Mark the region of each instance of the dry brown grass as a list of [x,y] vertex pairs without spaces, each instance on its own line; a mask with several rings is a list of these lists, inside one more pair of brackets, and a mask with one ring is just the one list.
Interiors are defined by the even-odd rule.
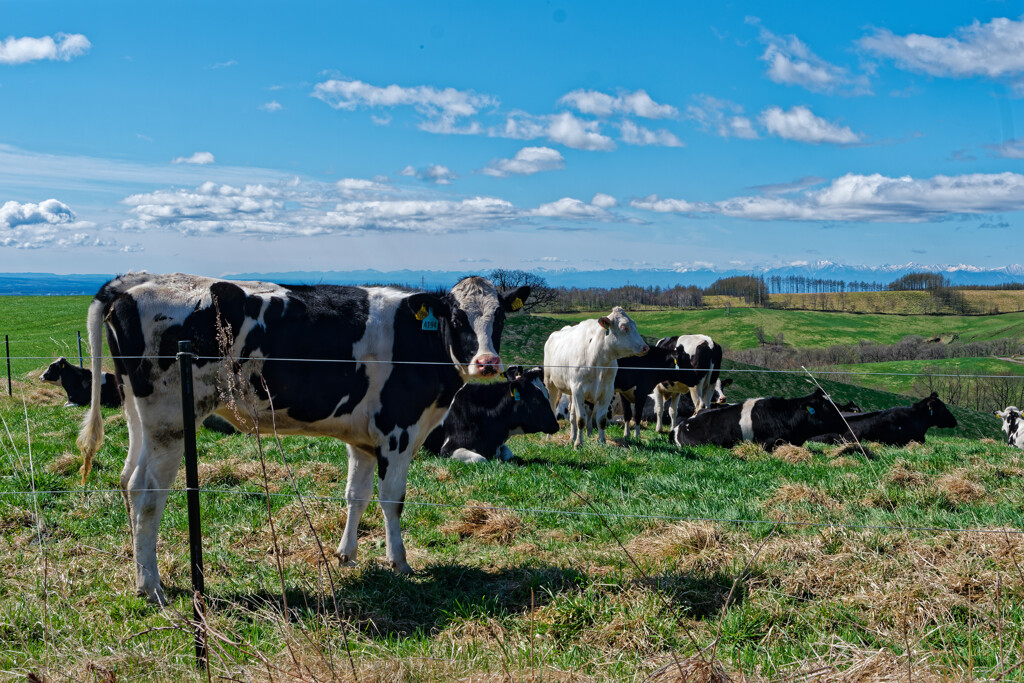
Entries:
[[[201,487],[220,488],[252,483],[262,486],[264,479],[263,466],[257,456],[248,459],[232,458],[211,462],[200,462],[198,466],[199,483]],[[294,466],[290,469],[296,478],[309,476],[320,485],[344,481],[344,474],[341,469],[329,463],[311,462],[298,467]],[[287,467],[284,464],[268,460],[265,463],[268,489],[273,493],[292,487]],[[176,481],[176,485],[184,485],[184,471],[179,471]]]
[[731,448],[732,453],[743,460],[755,460],[764,458],[769,456],[762,446],[752,442],[744,441]]
[[689,571],[713,571],[728,564],[734,556],[734,552],[727,549],[726,539],[721,532],[708,522],[682,522],[652,529],[633,538],[625,547],[630,554],[637,558],[655,562],[668,561],[678,570]]
[[866,457],[873,460],[877,458],[875,452],[866,444],[857,445],[856,443],[845,442],[828,451],[828,456],[832,458],[837,458],[845,456],[857,456]]
[[762,505],[767,508],[779,506],[790,506],[802,503],[833,509],[838,508],[838,503],[826,494],[805,484],[799,483],[785,484],[779,487],[774,495]]
[[776,448],[772,453],[772,457],[790,464],[798,464],[810,462],[812,458],[812,453],[808,448],[801,446],[797,446],[787,443]]
[[648,681],[652,683],[727,683],[733,680],[719,662],[706,660],[700,657],[687,657],[670,660],[651,673],[644,681]]
[[82,464],[82,457],[80,453],[65,453],[55,459],[47,466],[47,470],[51,473],[63,476],[68,476],[78,471]]
[[985,487],[970,480],[968,473],[964,470],[958,469],[945,475],[936,481],[936,486],[951,504],[962,505],[978,501],[984,498],[986,494]]
[[897,462],[890,470],[887,476],[887,481],[903,488],[916,488],[922,486],[926,480],[924,475],[920,472],[916,470],[910,469],[907,463]]
[[522,521],[512,510],[490,508],[487,504],[476,501],[468,501],[460,516],[460,520],[443,527],[444,531],[455,533],[464,538],[474,537],[489,543],[508,544],[520,534],[524,528]]

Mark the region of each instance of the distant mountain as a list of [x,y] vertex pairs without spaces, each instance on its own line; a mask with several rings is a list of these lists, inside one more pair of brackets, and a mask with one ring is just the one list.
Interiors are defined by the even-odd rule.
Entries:
[[[888,283],[911,272],[940,272],[955,285],[994,285],[1011,282],[1024,283],[1024,266],[1015,264],[994,268],[987,268],[965,264],[945,265],[911,263],[877,266],[848,265],[826,261],[816,261],[782,266],[720,269],[706,266],[687,266],[671,268],[588,270],[564,269],[538,269],[534,271],[553,286],[610,288],[626,285],[670,287],[678,285],[706,287],[717,279],[741,275],[788,276]],[[290,284],[395,284],[425,289],[448,288],[466,274],[486,274],[486,270],[468,271],[406,270],[390,271],[365,269],[350,271],[296,271],[226,274],[225,278],[243,280],[262,280]],[[82,274],[60,275],[41,273],[0,273],[0,295],[45,295],[94,294],[113,274]]]

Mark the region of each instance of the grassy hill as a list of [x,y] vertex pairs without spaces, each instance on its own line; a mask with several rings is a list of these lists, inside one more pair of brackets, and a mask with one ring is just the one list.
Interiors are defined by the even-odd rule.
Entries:
[[[936,311],[936,305],[927,291],[878,291],[874,292],[776,294],[770,295],[771,305],[776,308],[787,309],[841,311],[855,313],[871,313],[909,315],[916,315],[940,313],[946,314],[954,312],[948,308]],[[984,314],[1024,311],[1024,290],[960,290],[973,313]],[[750,307],[742,298],[718,295],[704,296],[704,304],[711,307]]]

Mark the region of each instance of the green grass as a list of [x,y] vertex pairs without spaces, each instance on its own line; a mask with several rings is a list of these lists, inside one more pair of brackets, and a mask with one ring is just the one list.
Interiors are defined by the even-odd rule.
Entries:
[[[940,336],[946,340],[953,334],[959,334],[962,341],[977,341],[1008,337],[1024,338],[1024,313],[1011,313],[989,316],[903,316],[743,308],[735,308],[730,311],[723,309],[631,312],[641,334],[657,338],[671,335],[695,333],[707,334],[728,349],[743,349],[757,346],[754,328],[760,325],[771,338],[782,332],[788,346],[825,348],[837,344],[853,344],[863,339],[890,345],[911,334],[929,337]],[[597,313],[547,314],[553,318],[572,323],[606,314]]]
[[[906,676],[905,644],[913,647],[913,678],[994,677],[1024,661],[1024,540],[1020,535],[940,530],[1024,528],[1024,453],[983,437],[999,435],[993,417],[954,409],[962,427],[906,449],[878,447],[874,461],[819,445],[787,456],[750,449],[678,448],[646,429],[641,440],[570,450],[565,438],[513,437],[514,462],[473,467],[420,454],[411,465],[403,528],[415,577],[396,576],[384,566],[382,515],[371,505],[361,525],[360,566],[332,573],[341,622],[335,614],[330,583],[299,505],[291,495],[271,496],[269,519],[254,440],[200,430],[202,502],[210,625],[217,633],[213,675],[249,679],[347,676],[348,664],[339,633],[346,630],[360,680],[448,680],[463,678],[638,680],[671,660],[694,656],[720,637],[716,657],[733,676],[766,681],[826,670],[831,678],[856,670],[874,678]],[[0,672],[18,679],[36,671],[50,680],[87,679],[203,680],[191,666],[192,639],[180,616],[190,614],[187,524],[183,494],[173,492],[160,530],[159,562],[174,610],[161,612],[134,596],[127,521],[116,483],[128,440],[119,411],[104,411],[108,433],[85,493],[77,492],[79,460],[73,442],[83,409],[65,409],[59,392],[26,378],[16,382],[14,398],[0,398]],[[286,437],[283,458],[293,467],[317,532],[331,553],[344,526],[345,450],[335,439]],[[33,345],[26,355],[49,355],[50,337],[72,339],[88,298],[75,300],[35,299],[11,315],[8,300],[0,301],[0,321]],[[509,319],[501,351],[508,362],[537,363],[547,334],[566,321],[521,316]],[[738,373],[752,367],[725,363],[736,380],[729,397],[806,394],[812,387],[800,374]],[[907,402],[907,397],[823,379],[822,384],[838,398],[872,409]],[[267,440],[272,491],[293,494],[274,444]],[[281,561],[290,617],[284,619],[276,557]],[[273,519],[281,543],[276,554],[268,520]],[[512,509],[481,512],[474,504]],[[48,330],[29,337],[43,319]],[[625,543],[639,571],[619,547]]]

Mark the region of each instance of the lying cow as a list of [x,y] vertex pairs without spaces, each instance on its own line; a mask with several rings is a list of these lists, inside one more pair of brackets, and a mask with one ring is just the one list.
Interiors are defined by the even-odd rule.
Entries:
[[674,351],[680,371],[674,382],[661,383],[655,390],[655,413],[657,417],[656,431],[660,432],[662,428],[661,416],[664,403],[668,403],[672,429],[678,425],[679,410],[678,406],[680,394],[689,393],[694,407],[692,415],[696,414],[712,404],[713,396],[719,377],[723,355],[722,347],[714,342],[709,336],[697,334],[668,337],[657,340],[656,346]]
[[[132,533],[137,590],[154,602],[166,603],[157,567],[156,542],[160,519],[183,453],[180,376],[175,357],[179,340],[192,340],[196,424],[215,412],[245,432],[334,436],[348,445],[347,518],[337,556],[344,565],[355,564],[358,522],[373,496],[373,472],[378,471],[380,505],[385,519],[386,557],[398,572],[410,573],[400,527],[410,459],[430,432],[443,420],[456,393],[467,380],[496,376],[503,365],[497,352],[506,311],[518,310],[529,294],[528,286],[501,295],[487,279],[468,276],[444,293],[410,292],[388,287],[288,286],[262,282],[234,282],[183,274],[153,275],[139,271],[105,283],[89,306],[88,325],[94,375],[100,372],[101,336],[105,328],[117,376],[123,386],[130,444],[120,479]],[[84,457],[83,480],[103,437],[99,383],[94,383],[92,404],[77,441]]]
[[[61,357],[51,363],[40,376],[39,380],[50,383],[60,384],[66,393],[68,398],[65,406],[81,406],[90,405],[92,398],[92,371],[75,366],[64,357]],[[115,377],[112,373],[102,372],[101,379],[100,404],[104,407],[118,407],[122,404],[121,396]]]
[[844,415],[849,427],[833,432],[820,435],[814,441],[828,443],[839,443],[845,441],[871,441],[894,446],[904,446],[912,441],[925,443],[927,430],[932,427],[945,428],[955,428],[958,424],[956,419],[934,391],[930,396],[910,406],[903,406],[877,411]]
[[[554,412],[562,393],[570,396],[570,438],[576,448],[582,446],[583,430],[591,428],[591,417],[598,428],[598,443],[606,443],[604,430],[608,423],[607,413],[614,395],[614,381],[618,358],[647,354],[649,348],[637,331],[635,323],[621,307],[615,307],[609,316],[583,321],[554,332],[547,339],[544,349],[544,383],[550,395],[550,404]],[[594,405],[593,411],[588,411],[585,404],[589,401]]]
[[427,451],[467,463],[482,463],[489,459],[510,460],[514,455],[505,442],[511,434],[558,433],[559,426],[550,406],[548,394],[541,380],[541,371],[529,371],[510,381],[481,384],[466,384],[456,393],[444,423],[429,435],[423,446]]
[[800,445],[812,437],[844,428],[843,418],[824,391],[819,389],[807,396],[796,398],[769,397],[748,399],[742,403],[705,410],[679,424],[671,433],[673,443],[681,446],[711,444],[729,448],[742,441],[751,441],[771,450],[784,443]]
[[1015,406],[1009,406],[1001,411],[994,411],[995,415],[1001,418],[1002,422],[1002,430],[1007,436],[1007,445],[1018,448],[1024,449],[1024,422],[1021,411]]

